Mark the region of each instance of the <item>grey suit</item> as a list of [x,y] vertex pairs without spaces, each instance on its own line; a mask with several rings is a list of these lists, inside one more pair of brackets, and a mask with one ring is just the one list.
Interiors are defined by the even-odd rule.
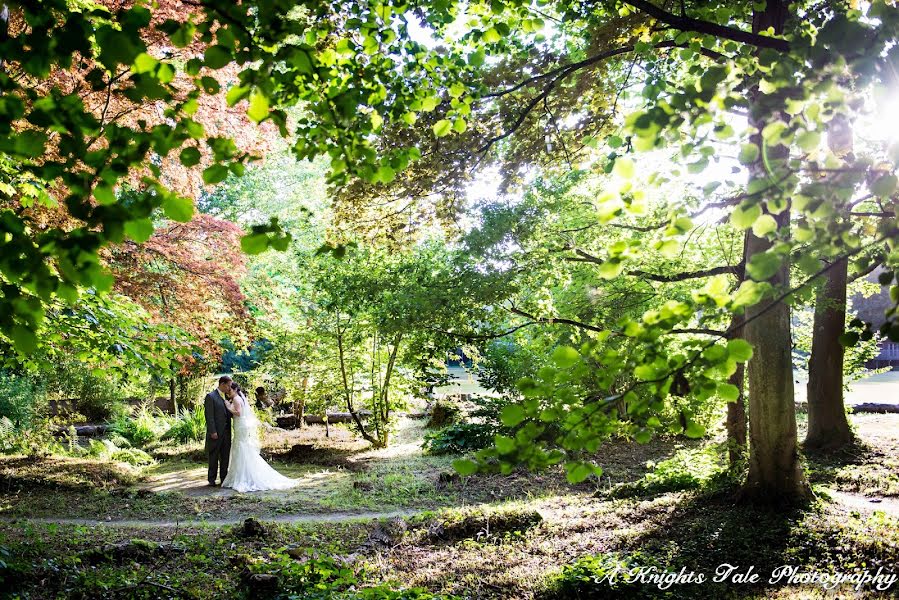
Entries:
[[[206,451],[208,455],[208,480],[211,485],[215,483],[217,472],[220,471],[220,479],[224,480],[228,472],[231,444],[231,415],[225,405],[223,397],[217,388],[204,397],[204,412],[206,424]],[[212,433],[217,433],[218,439],[212,439]]]

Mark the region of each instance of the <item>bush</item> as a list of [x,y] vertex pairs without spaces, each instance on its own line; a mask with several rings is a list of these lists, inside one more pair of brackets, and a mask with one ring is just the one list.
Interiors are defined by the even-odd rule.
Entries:
[[491,445],[497,432],[496,426],[489,423],[480,423],[462,422],[450,425],[435,432],[426,434],[422,446],[428,454],[438,455],[468,452],[485,448]]
[[170,439],[182,443],[193,441],[199,441],[203,440],[205,436],[206,428],[204,409],[202,405],[198,405],[191,409],[182,409],[175,422],[161,438],[165,440]]
[[111,423],[110,430],[126,439],[133,447],[142,447],[159,439],[162,432],[167,429],[168,420],[162,415],[154,415],[147,406],[143,406],[132,415],[121,414]]
[[430,454],[464,453],[488,447],[493,444],[494,436],[498,434],[508,435],[513,434],[514,430],[503,425],[499,417],[504,407],[512,402],[504,398],[475,396],[471,401],[477,406],[463,419],[459,419],[454,423],[435,432],[426,434],[422,447]]
[[45,419],[35,419],[28,428],[18,427],[8,417],[0,417],[0,452],[7,454],[22,454],[30,456],[45,456],[56,453],[61,454],[65,452],[65,448],[55,439],[50,422]]
[[45,410],[46,406],[46,397],[44,389],[31,378],[0,371],[0,417],[5,417],[17,428],[25,429],[32,426]]
[[[403,589],[394,589],[390,586],[382,585],[360,589],[359,582],[360,575],[349,565],[330,556],[322,555],[311,549],[307,549],[305,561],[293,550],[289,555],[284,549],[271,553],[267,561],[249,565],[249,574],[277,575],[277,589],[269,590],[271,596],[278,597],[330,600],[342,599],[347,600],[453,600],[452,596],[440,596],[431,594],[421,588]],[[257,595],[259,591],[252,577],[246,577],[244,584],[249,595]]]
[[725,483],[728,476],[728,465],[725,445],[710,444],[698,449],[687,448],[679,450],[670,458],[657,463],[649,462],[646,467],[652,469],[635,482],[618,485],[612,492],[613,497],[630,497],[638,495],[652,495],[676,491],[709,488]]
[[652,557],[641,552],[627,553],[611,552],[599,555],[583,557],[571,564],[564,567],[560,573],[550,578],[544,591],[539,597],[546,599],[591,598],[610,598],[636,600],[670,597],[671,595],[653,583],[642,583],[628,573],[642,567],[660,572],[664,571]]
[[54,369],[42,374],[46,384],[48,394],[55,398],[77,400],[77,410],[86,416],[88,420],[96,422],[106,421],[114,417],[117,405],[121,405],[124,396],[119,380],[106,374],[97,375],[77,362],[61,361]]
[[152,464],[156,461],[150,455],[143,451],[135,448],[120,448],[108,438],[104,440],[91,440],[86,451],[87,455],[94,458],[103,459],[126,463],[137,466]]

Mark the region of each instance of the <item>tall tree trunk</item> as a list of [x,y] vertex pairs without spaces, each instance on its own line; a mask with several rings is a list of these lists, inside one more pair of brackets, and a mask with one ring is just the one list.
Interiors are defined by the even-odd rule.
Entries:
[[294,403],[294,413],[296,420],[297,428],[304,428],[304,417],[306,397],[307,393],[309,380],[308,376],[304,376],[302,379],[299,397]]
[[[8,6],[4,4],[0,4],[0,43],[2,43],[9,39],[8,22],[9,24],[9,10]],[[4,65],[4,60],[2,56],[0,56],[0,69],[2,69]]]
[[[798,454],[791,353],[790,312],[786,303],[769,298],[747,309],[744,336],[754,347],[754,355],[748,364],[750,453],[748,476],[743,495],[748,499],[769,502],[788,503],[801,500],[810,496],[810,489],[802,471]],[[751,91],[750,122],[759,132],[769,122],[780,117],[784,100],[774,95],[761,96],[757,87]],[[787,1],[783,0],[768,0],[764,9],[753,13],[753,33],[773,27],[775,32],[783,33],[788,15]],[[746,235],[747,265],[753,256],[766,252],[773,245],[768,239],[757,237],[750,230]],[[783,264],[769,280],[775,290],[781,291],[789,287],[789,260],[784,256]],[[780,145],[766,148],[768,164],[783,168],[789,149]],[[766,167],[760,159],[750,170],[750,177],[769,179],[778,175],[766,173]],[[779,228],[789,227],[789,210],[773,216]],[[753,141],[762,147],[761,134],[756,134]]]
[[[739,363],[736,370],[727,381],[739,390],[737,400],[728,403],[726,420],[727,440],[729,462],[732,467],[741,464],[746,455],[747,435],[747,427],[744,390],[745,370],[743,363]],[[735,314],[731,323],[731,329],[735,333],[734,337],[739,337],[743,335],[742,329],[743,317]]]
[[808,430],[804,445],[811,449],[835,450],[850,444],[853,438],[846,415],[843,397],[843,366],[844,350],[838,339],[844,330],[847,293],[847,281],[848,261],[843,257],[826,273],[825,280],[818,292],[815,307],[811,356],[809,361],[808,402]]
[[379,442],[367,432],[361,420],[354,410],[352,398],[353,392],[350,386],[345,361],[345,352],[343,344],[343,334],[338,332],[337,336],[338,352],[343,389],[348,412],[350,413],[360,435],[368,442],[377,447]]
[[174,412],[177,417],[178,414],[178,410],[176,388],[176,378],[174,375],[169,381],[170,401],[173,407]]

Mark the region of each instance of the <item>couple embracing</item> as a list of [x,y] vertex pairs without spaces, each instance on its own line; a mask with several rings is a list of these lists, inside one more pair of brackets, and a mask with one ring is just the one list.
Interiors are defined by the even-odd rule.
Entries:
[[[260,455],[259,422],[245,395],[237,383],[227,376],[221,376],[217,387],[204,398],[204,412],[206,423],[206,449],[209,461],[208,474],[209,486],[216,486],[216,475],[220,472],[221,486],[244,492],[287,489],[297,485],[299,481],[285,477],[272,468]],[[232,421],[233,425],[233,442],[232,437]]]

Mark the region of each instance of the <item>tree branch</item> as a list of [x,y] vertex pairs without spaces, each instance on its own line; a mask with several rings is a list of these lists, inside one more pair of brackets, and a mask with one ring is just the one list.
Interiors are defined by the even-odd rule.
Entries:
[[625,3],[670,26],[681,31],[692,31],[742,43],[762,48],[768,48],[783,52],[788,52],[791,46],[786,40],[764,36],[683,15],[677,15],[669,12],[645,0],[625,0]]
[[[629,45],[605,51],[576,63],[554,69],[542,74],[527,79],[508,89],[483,96],[483,98],[489,98],[500,97],[514,92],[531,83],[544,79],[551,78],[540,93],[536,96],[524,107],[510,127],[504,132],[489,139],[478,149],[478,153],[486,153],[495,143],[512,135],[523,123],[526,118],[537,105],[549,96],[556,86],[565,78],[578,71],[607,59],[634,51],[634,45]],[[665,48],[684,47],[685,45],[675,43],[672,39],[655,45],[655,48]],[[703,50],[701,54],[710,55],[720,61],[727,57],[711,50]]]

